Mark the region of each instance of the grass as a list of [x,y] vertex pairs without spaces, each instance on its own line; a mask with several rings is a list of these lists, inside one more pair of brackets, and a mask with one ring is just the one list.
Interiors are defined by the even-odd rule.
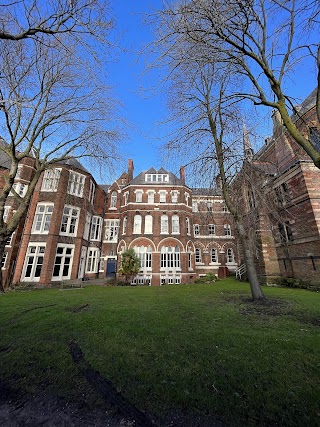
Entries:
[[268,304],[251,303],[248,284],[237,283],[231,278],[214,284],[181,285],[157,287],[87,287],[83,289],[16,291],[0,296],[0,378],[12,386],[33,394],[47,392],[76,401],[85,401],[92,406],[102,404],[96,393],[87,383],[71,360],[68,344],[72,339],[78,343],[91,366],[113,382],[119,391],[141,410],[162,418],[172,410],[197,412],[203,414],[217,414],[229,426],[320,426],[320,332],[320,293],[284,288],[266,288]]

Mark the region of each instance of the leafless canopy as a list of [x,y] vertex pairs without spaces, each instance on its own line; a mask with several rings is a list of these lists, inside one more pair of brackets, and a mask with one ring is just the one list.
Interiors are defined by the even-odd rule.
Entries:
[[182,0],[168,2],[163,10],[158,13],[157,18],[160,23],[156,45],[161,46],[165,45],[167,49],[161,49],[163,59],[173,60],[175,53],[175,46],[179,45],[179,54],[185,62],[201,61],[203,63],[213,63],[227,64],[235,69],[242,82],[240,86],[229,87],[225,96],[225,102],[249,100],[256,105],[262,105],[279,110],[284,124],[290,133],[311,157],[317,167],[320,167],[320,153],[296,127],[290,116],[291,112],[294,108],[294,94],[287,92],[287,82],[291,77],[297,65],[301,67],[305,60],[310,69],[310,60],[313,61],[315,72],[317,67],[317,59],[319,44],[317,33],[319,10],[319,2],[314,0],[291,0],[287,1],[271,0],[259,0],[255,1],[245,0],[236,1],[210,0]]
[[87,34],[101,37],[101,40],[107,36],[112,25],[112,21],[108,17],[107,3],[102,0],[49,0],[45,1],[41,0],[12,0],[1,4],[0,31],[0,39],[9,40],[21,40],[27,38],[38,38],[42,35],[51,35],[67,33],[75,35],[78,34]]

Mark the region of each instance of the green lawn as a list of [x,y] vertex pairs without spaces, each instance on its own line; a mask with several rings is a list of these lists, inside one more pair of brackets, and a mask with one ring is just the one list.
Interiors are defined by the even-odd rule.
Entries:
[[0,297],[0,378],[11,385],[31,393],[41,393],[45,388],[47,392],[74,400],[84,399],[92,405],[102,403],[90,387],[71,360],[68,344],[72,339],[78,343],[91,367],[113,382],[117,389],[141,410],[161,418],[172,410],[217,414],[229,426],[320,426],[320,293],[282,288],[264,288],[271,305],[251,304],[249,286],[229,279],[209,285],[177,285],[158,287],[87,287],[83,289],[63,290],[54,289],[10,292]]

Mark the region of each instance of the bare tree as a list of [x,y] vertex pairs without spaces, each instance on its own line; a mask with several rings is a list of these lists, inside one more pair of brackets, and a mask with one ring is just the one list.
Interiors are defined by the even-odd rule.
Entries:
[[[165,39],[168,51],[161,50],[162,55],[171,55],[171,46],[184,45],[188,48],[180,51],[186,61],[197,59],[204,63],[219,62],[234,67],[241,78],[241,85],[236,85],[231,80],[222,101],[228,103],[242,101],[273,108],[280,112],[284,125],[295,140],[308,154],[316,166],[320,169],[320,153],[318,148],[313,145],[308,136],[297,128],[291,116],[291,112],[299,113],[295,110],[294,94],[287,92],[287,84],[298,63],[301,67],[305,60],[313,60],[314,69],[318,68],[318,85],[317,89],[318,115],[320,119],[320,88],[319,84],[320,68],[320,53],[318,32],[320,6],[317,0],[260,0],[256,1],[244,0],[182,0],[169,3],[155,17],[162,22],[157,38],[161,45]],[[310,61],[305,65],[310,69]]]
[[241,118],[238,110],[235,105],[226,105],[224,98],[230,81],[234,76],[230,68],[203,62],[192,59],[185,60],[183,54],[188,48],[188,44],[184,42],[170,47],[170,56],[166,55],[165,60],[169,70],[171,84],[169,90],[172,119],[176,124],[177,131],[166,147],[170,151],[174,150],[179,154],[185,150],[191,163],[201,165],[198,169],[198,175],[204,176],[204,169],[207,180],[214,179],[214,175],[219,174],[221,181],[221,187],[226,204],[233,217],[241,243],[247,268],[247,273],[250,284],[252,296],[254,300],[264,299],[264,295],[260,286],[255,266],[253,253],[248,231],[245,226],[240,205],[237,196],[232,189],[232,182],[235,176],[242,166],[243,150],[239,149],[239,132],[241,125]]
[[[87,157],[109,162],[117,158],[116,147],[118,132],[114,123],[115,117],[115,104],[109,96],[110,90],[97,79],[90,69],[76,54],[77,47],[75,39],[59,34],[43,42],[38,39],[8,40],[0,40],[1,73],[0,78],[0,96],[1,134],[3,141],[0,147],[1,157],[6,159],[7,167],[0,172],[3,185],[0,195],[0,259],[2,259],[6,240],[13,233],[24,216],[41,173],[52,164],[70,159]],[[19,165],[26,159],[31,159],[34,170],[25,195],[19,195],[14,185]],[[7,222],[4,221],[5,206],[12,197],[16,200],[17,208]],[[0,291],[3,291],[3,287],[0,273]]]
[[103,0],[13,0],[4,4],[0,4],[1,9],[0,26],[0,39],[9,40],[20,40],[28,38],[41,39],[44,34],[49,36],[68,33],[76,37],[80,35],[83,41],[83,34],[98,37],[102,40],[109,36],[109,31],[112,26],[112,20],[107,18],[109,17],[108,3]]

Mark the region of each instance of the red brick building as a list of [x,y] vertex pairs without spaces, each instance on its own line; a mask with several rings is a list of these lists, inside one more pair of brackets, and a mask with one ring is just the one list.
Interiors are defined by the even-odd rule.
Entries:
[[[320,170],[316,168],[309,157],[300,146],[296,143],[282,124],[279,113],[275,112],[273,116],[274,126],[272,137],[267,139],[264,145],[249,162],[254,173],[261,175],[259,180],[264,183],[268,191],[268,207],[253,201],[247,194],[243,194],[247,211],[255,214],[257,241],[257,251],[256,262],[261,281],[268,283],[274,283],[276,278],[293,278],[316,283],[320,283]],[[320,127],[316,116],[315,91],[299,107],[299,113],[293,118],[298,129],[320,150]],[[254,185],[249,191],[254,196]],[[244,186],[244,192],[248,192],[248,188]]]
[[[140,284],[159,285],[167,283],[190,283],[200,276],[211,272],[217,275],[224,276],[237,267],[237,253],[230,215],[225,208],[219,188],[212,191],[189,188],[185,182],[184,171],[181,167],[179,178],[164,169],[156,170],[152,168],[134,177],[133,161],[129,159],[128,172],[123,173],[111,186],[97,185],[90,173],[78,161],[74,160],[55,165],[41,176],[34,193],[26,217],[7,246],[5,255],[2,261],[2,270],[5,283],[32,282],[41,285],[85,278],[117,277],[122,253],[126,248],[133,248],[141,260],[141,269],[134,282]],[[23,162],[15,186],[22,196],[33,172],[32,160]],[[5,214],[8,218],[14,207],[14,198],[9,197]]]

